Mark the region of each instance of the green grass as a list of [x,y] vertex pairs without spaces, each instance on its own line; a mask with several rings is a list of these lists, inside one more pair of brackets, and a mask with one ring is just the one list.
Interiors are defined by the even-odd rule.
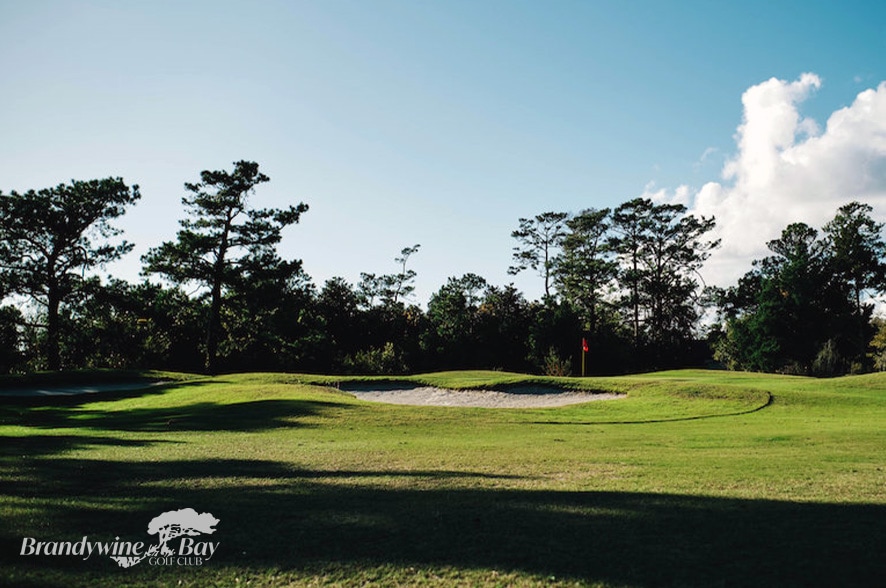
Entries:
[[[824,380],[751,374],[686,370],[620,378],[552,379],[497,372],[451,372],[402,378],[417,383],[458,388],[483,388],[528,383],[628,394],[626,399],[547,409],[495,409],[394,406],[359,401],[337,389],[347,379],[323,376],[251,374],[182,379],[144,391],[60,399],[4,400],[0,408],[0,586],[274,586],[353,585],[493,586],[878,586],[886,575],[886,374]],[[19,557],[22,536],[48,540],[154,540],[146,534],[147,523],[160,512],[188,507],[213,513],[221,521],[212,539],[222,544],[214,558],[200,568],[147,566],[120,570],[109,558]]]

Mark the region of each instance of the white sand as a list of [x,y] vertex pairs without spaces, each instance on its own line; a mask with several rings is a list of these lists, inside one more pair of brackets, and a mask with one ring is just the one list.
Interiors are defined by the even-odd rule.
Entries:
[[558,390],[553,388],[524,386],[510,389],[506,391],[484,390],[453,390],[431,387],[388,386],[381,389],[368,384],[345,390],[359,399],[376,402],[407,405],[475,407],[492,408],[531,408],[554,407],[596,401],[616,399],[626,396],[617,394]]

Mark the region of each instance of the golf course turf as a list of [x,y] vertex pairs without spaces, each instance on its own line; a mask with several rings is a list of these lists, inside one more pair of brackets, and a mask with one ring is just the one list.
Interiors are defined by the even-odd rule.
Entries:
[[[279,374],[239,374],[209,378],[176,374],[147,374],[167,383],[143,389],[60,397],[0,398],[0,585],[7,586],[549,586],[882,586],[886,567],[886,374],[820,379],[727,372],[684,370],[613,378],[543,378],[498,372],[451,372],[399,378],[412,384],[458,389],[505,389],[509,386],[534,385],[628,395],[624,398],[551,408],[500,409],[390,405],[358,400],[341,388],[384,379]],[[145,530],[159,513],[186,508],[211,513],[220,521],[211,539],[219,549],[199,565],[138,565],[124,569],[106,556],[22,555],[24,537],[44,541],[157,541]]]

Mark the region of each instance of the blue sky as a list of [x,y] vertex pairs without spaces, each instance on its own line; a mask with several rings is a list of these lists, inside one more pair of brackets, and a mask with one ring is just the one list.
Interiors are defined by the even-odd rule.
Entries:
[[542,293],[536,275],[507,276],[516,219],[546,211],[611,207],[640,195],[684,202],[699,213],[723,215],[724,249],[705,274],[709,282],[725,283],[744,272],[772,234],[796,219],[820,225],[849,197],[871,202],[879,219],[886,219],[886,85],[886,5],[869,2],[418,1],[206,2],[153,1],[61,2],[0,0],[0,73],[0,191],[40,188],[75,179],[117,176],[141,186],[143,200],[119,223],[137,250],[111,270],[126,279],[138,280],[140,254],[176,234],[184,182],[197,180],[201,169],[229,169],[236,159],[256,160],[272,179],[254,195],[255,206],[283,206],[303,200],[312,209],[286,233],[281,254],[301,259],[317,285],[338,274],[355,283],[360,272],[391,273],[400,248],[422,244],[411,265],[418,273],[417,302],[423,303],[448,277],[474,271],[498,286],[513,280],[531,299]]

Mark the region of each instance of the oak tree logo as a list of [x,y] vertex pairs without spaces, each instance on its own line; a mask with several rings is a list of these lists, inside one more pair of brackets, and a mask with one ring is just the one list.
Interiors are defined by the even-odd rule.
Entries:
[[[134,556],[110,556],[122,567],[132,567],[148,557],[150,565],[199,565],[211,558],[220,543],[216,543],[191,539],[201,535],[211,535],[216,531],[215,526],[220,521],[210,513],[197,513],[192,507],[179,510],[164,512],[150,521],[147,531],[149,535],[158,535],[159,543],[148,548],[143,554]],[[170,547],[170,542],[180,538],[179,542]]]
[[220,521],[210,513],[197,513],[194,509],[187,508],[163,513],[151,520],[147,528],[148,535],[158,535],[159,542],[146,548],[143,541],[121,541],[119,536],[112,541],[91,541],[84,535],[80,541],[41,541],[33,537],[23,537],[20,556],[80,556],[85,561],[94,554],[109,557],[124,568],[131,567],[147,559],[149,565],[159,565],[200,566],[212,557],[221,543],[194,539],[203,535],[211,535],[216,531],[215,527]]

